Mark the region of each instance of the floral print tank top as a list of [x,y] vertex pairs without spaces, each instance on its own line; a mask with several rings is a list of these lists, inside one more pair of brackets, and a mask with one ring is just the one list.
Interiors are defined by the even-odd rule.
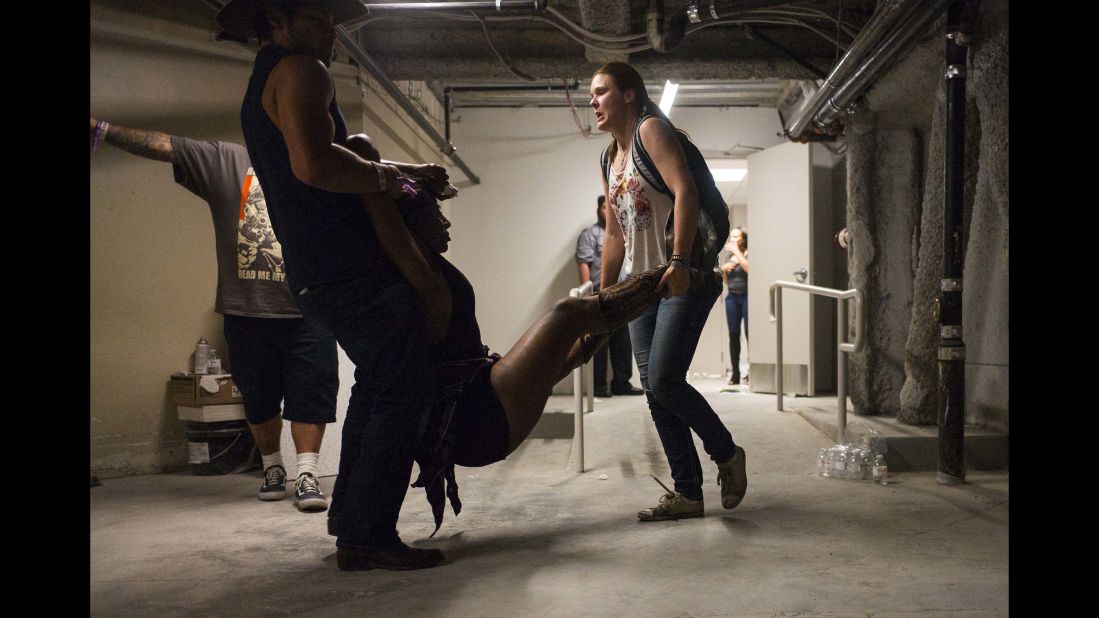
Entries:
[[639,273],[667,262],[666,230],[674,208],[674,201],[670,196],[655,189],[637,169],[632,152],[627,152],[625,168],[622,173],[616,173],[613,164],[608,167],[608,184],[613,209],[624,234],[625,254],[622,270],[627,274]]

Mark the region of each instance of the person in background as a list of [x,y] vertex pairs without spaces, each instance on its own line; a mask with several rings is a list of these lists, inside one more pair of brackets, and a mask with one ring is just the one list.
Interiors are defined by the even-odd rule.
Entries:
[[[727,384],[736,385],[741,384],[740,359],[741,346],[740,339],[742,320],[745,340],[748,340],[748,277],[749,263],[747,258],[748,250],[748,234],[741,227],[734,227],[727,242],[719,256],[719,261],[723,278],[727,287],[727,294],[725,304],[729,339],[730,361],[733,369]],[[748,382],[747,372],[744,376],[744,383]]]
[[[599,348],[593,355],[594,392],[596,397],[606,398],[615,395],[641,395],[644,391],[633,386],[629,381],[632,375],[632,352],[628,328],[623,326],[611,332],[607,348]],[[604,209],[605,195],[600,195],[597,200],[597,222],[582,231],[577,241],[575,258],[577,263],[581,285],[589,281],[593,282],[593,294],[600,290],[600,279],[604,233],[606,222]],[[612,373],[610,388],[607,387],[607,371],[608,351]]]
[[328,501],[317,478],[320,450],[326,425],[336,421],[336,401],[339,382],[336,342],[332,334],[318,322],[304,317],[286,283],[281,247],[272,229],[262,188],[257,180],[245,147],[233,142],[196,140],[155,131],[131,128],[90,117],[93,147],[106,142],[143,158],[171,163],[175,181],[207,203],[213,220],[218,271],[215,311],[222,314],[231,375],[242,396],[247,421],[263,460],[263,479],[257,498],[268,502],[285,498],[286,473],[280,448],[283,420],[288,421],[298,460],[294,481],[296,506],[303,511],[320,512],[328,509]]

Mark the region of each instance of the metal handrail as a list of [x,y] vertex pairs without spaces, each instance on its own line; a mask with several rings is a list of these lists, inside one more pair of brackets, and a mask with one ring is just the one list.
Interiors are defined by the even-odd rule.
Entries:
[[[590,361],[573,370],[574,426],[574,434],[573,445],[576,456],[576,472],[584,472],[584,444],[583,421],[584,410],[583,401],[583,387],[585,380],[588,387],[587,398],[587,411],[594,411],[594,370],[593,365]],[[571,290],[568,296],[577,298],[593,294],[594,284],[590,280]]]
[[[775,380],[778,411],[783,411],[782,348],[782,287],[809,292],[811,294],[837,299],[837,390],[838,406],[837,443],[843,443],[846,424],[846,404],[847,394],[845,353],[860,351],[865,346],[864,327],[864,299],[862,291],[857,289],[842,290],[778,280],[769,287],[769,320],[776,323],[776,349]],[[853,342],[844,342],[844,336],[847,332],[847,309],[845,301],[853,298],[855,302],[855,337]]]

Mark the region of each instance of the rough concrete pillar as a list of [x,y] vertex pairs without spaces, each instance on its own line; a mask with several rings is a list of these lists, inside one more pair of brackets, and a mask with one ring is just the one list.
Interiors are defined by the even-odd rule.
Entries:
[[965,263],[963,298],[963,335],[966,346],[966,422],[1006,431],[1008,426],[1009,313],[1008,308],[1008,173],[1009,132],[1008,127],[1009,98],[1008,87],[1008,9],[1006,0],[986,1],[981,3],[970,59],[969,93],[977,113],[980,129],[978,167]]
[[918,244],[918,264],[913,285],[913,300],[905,358],[905,380],[901,390],[898,420],[911,425],[932,425],[937,423],[937,400],[939,325],[936,304],[943,271],[943,242],[944,192],[943,174],[945,153],[945,88],[940,80],[928,144],[926,170]]
[[[966,346],[966,423],[1007,430],[1008,346],[1008,226],[1007,221],[1008,162],[1008,106],[1007,5],[1002,1],[982,2],[970,56],[967,89],[966,216],[968,236],[963,277],[963,340]],[[899,420],[912,425],[931,425],[937,423],[938,323],[935,307],[942,271],[944,117],[945,97],[941,79],[929,141],[919,248],[919,263],[914,284],[914,298],[905,363],[906,378],[901,393]]]
[[867,346],[851,356],[851,397],[856,413],[896,415],[899,409],[900,391],[904,381],[904,361],[912,299],[915,237],[920,203],[922,170],[919,142],[914,129],[881,129],[867,127],[864,121],[856,121],[848,134],[848,175],[849,183],[847,224],[852,237],[848,260],[851,287],[864,290]]

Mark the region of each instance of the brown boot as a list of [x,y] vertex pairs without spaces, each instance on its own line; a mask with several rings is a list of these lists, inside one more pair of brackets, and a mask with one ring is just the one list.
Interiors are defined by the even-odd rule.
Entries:
[[639,274],[630,276],[621,282],[598,291],[599,305],[609,330],[613,330],[637,317],[662,297],[655,290],[668,267],[667,265],[660,265]]

